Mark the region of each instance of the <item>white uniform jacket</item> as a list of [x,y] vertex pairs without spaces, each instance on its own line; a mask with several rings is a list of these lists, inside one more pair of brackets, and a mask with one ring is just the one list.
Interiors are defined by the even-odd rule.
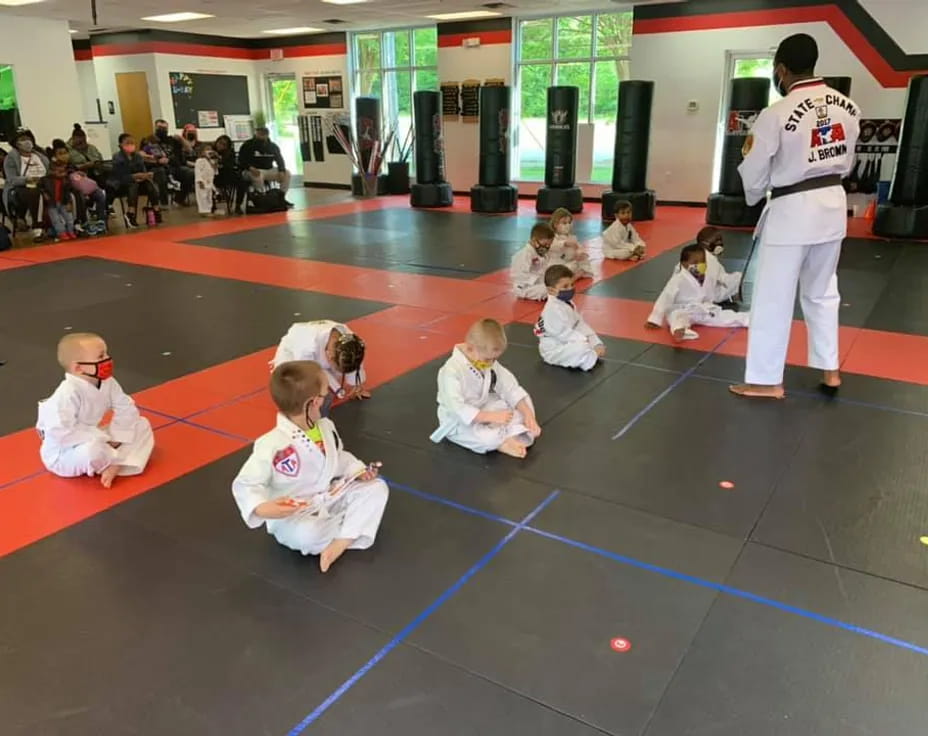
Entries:
[[358,381],[358,375],[362,384],[367,380],[363,365],[357,375],[353,373],[343,375],[337,368],[330,363],[326,355],[326,347],[333,329],[343,335],[353,333],[346,325],[330,320],[319,320],[315,321],[294,323],[280,342],[270,367],[275,368],[282,363],[297,360],[311,360],[319,363],[328,376],[330,389],[339,397],[345,386],[354,386]]

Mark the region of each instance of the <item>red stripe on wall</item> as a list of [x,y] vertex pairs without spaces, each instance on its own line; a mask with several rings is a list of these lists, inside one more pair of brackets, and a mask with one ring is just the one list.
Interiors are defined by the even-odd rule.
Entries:
[[461,46],[465,39],[476,38],[480,40],[481,45],[508,44],[512,44],[512,32],[510,28],[505,30],[485,31],[480,32],[438,35],[438,46],[442,48],[457,47]]
[[74,49],[73,52],[75,61],[91,61],[93,57],[91,49]]
[[[253,49],[234,47],[157,41],[136,43],[99,45],[92,48],[92,55],[96,57],[129,55],[153,53],[250,60],[265,60],[270,58],[270,49]],[[344,44],[320,44],[288,47],[282,47],[286,58],[332,55],[345,55],[348,47]]]
[[890,88],[905,88],[910,77],[924,72],[912,71],[896,71],[888,63],[838,6],[829,4],[814,6],[712,14],[636,20],[632,29],[635,35],[713,30],[762,26],[823,22],[828,24],[881,85]]

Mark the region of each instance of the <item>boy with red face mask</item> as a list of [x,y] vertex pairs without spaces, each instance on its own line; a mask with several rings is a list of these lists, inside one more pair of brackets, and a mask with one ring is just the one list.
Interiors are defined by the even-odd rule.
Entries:
[[[98,476],[103,487],[110,488],[116,476],[137,475],[144,471],[153,448],[154,440],[150,422],[140,415],[134,402],[113,377],[113,362],[103,338],[93,333],[71,333],[59,340],[57,355],[59,363],[66,372],[64,380],[49,398],[39,402],[37,429],[42,439],[40,455],[47,470],[61,477]],[[107,426],[101,428],[100,423],[111,409],[114,417]]]
[[626,201],[621,201],[616,204],[616,219],[602,235],[602,244],[604,257],[613,259],[637,261],[644,257],[646,248],[645,243],[641,238],[632,224],[632,208],[630,203]]

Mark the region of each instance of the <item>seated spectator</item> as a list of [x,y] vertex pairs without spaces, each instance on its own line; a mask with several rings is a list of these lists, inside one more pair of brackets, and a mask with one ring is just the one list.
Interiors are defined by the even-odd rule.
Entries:
[[140,153],[145,162],[147,170],[153,174],[153,180],[159,191],[159,199],[161,206],[167,206],[169,197],[170,164],[171,160],[170,153],[170,147],[167,143],[163,143],[155,136],[150,136],[142,139]]
[[43,153],[36,149],[34,135],[27,129],[21,129],[12,137],[13,148],[7,156],[4,162],[5,185],[3,195],[8,213],[13,217],[24,219],[28,213],[31,219],[34,239],[39,241],[43,235],[42,223],[39,219],[39,209],[41,197],[39,182],[49,172],[49,161]]
[[162,222],[159,200],[159,192],[153,180],[153,174],[147,171],[143,158],[137,151],[137,146],[134,137],[127,133],[122,133],[119,137],[119,152],[114,155],[111,185],[119,196],[125,196],[127,200],[124,216],[126,229],[138,229],[137,210],[139,195],[144,194],[148,199],[148,208],[153,210],[156,224]]
[[[239,169],[233,143],[229,135],[221,135],[215,140],[214,149],[219,156],[218,169],[215,180],[215,187],[234,200],[235,214],[243,214],[242,205],[244,199],[246,188]],[[229,206],[230,210],[234,202],[230,201]]]
[[[77,230],[88,232],[92,234],[101,234],[105,233],[108,210],[108,205],[106,193],[86,171],[80,169],[71,163],[70,148],[64,141],[57,139],[52,142],[51,165],[59,164],[65,166],[71,191],[73,195],[75,210],[74,214]],[[93,202],[95,219],[92,223],[88,216],[88,202]]]
[[67,145],[70,158],[69,165],[82,172],[102,186],[105,179],[105,174],[102,154],[96,147],[88,142],[86,133],[79,124],[75,123],[73,128],[72,135]]
[[194,181],[194,175],[193,168],[185,165],[185,159],[183,153],[183,145],[180,137],[170,135],[168,121],[158,118],[155,122],[155,136],[169,160],[168,165],[168,187],[175,189],[175,202],[180,205],[186,205],[189,194],[193,191]]
[[[267,182],[278,182],[284,194],[289,190],[290,176],[278,146],[269,139],[269,131],[267,127],[257,127],[254,137],[243,144],[239,153],[239,163],[246,181],[255,189],[264,192]],[[276,163],[277,171],[272,168]],[[288,206],[294,206],[288,202]]]

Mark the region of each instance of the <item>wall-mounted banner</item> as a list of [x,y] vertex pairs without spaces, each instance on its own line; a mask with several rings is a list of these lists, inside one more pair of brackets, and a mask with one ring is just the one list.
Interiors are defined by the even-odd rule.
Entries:
[[442,98],[442,116],[446,119],[457,119],[460,113],[460,85],[456,82],[441,82],[440,87]]
[[303,86],[303,107],[309,109],[344,109],[343,81],[341,76],[307,76],[302,78]]
[[475,123],[479,121],[479,103],[480,81],[475,79],[468,79],[463,82],[461,89],[461,108],[463,121]]

